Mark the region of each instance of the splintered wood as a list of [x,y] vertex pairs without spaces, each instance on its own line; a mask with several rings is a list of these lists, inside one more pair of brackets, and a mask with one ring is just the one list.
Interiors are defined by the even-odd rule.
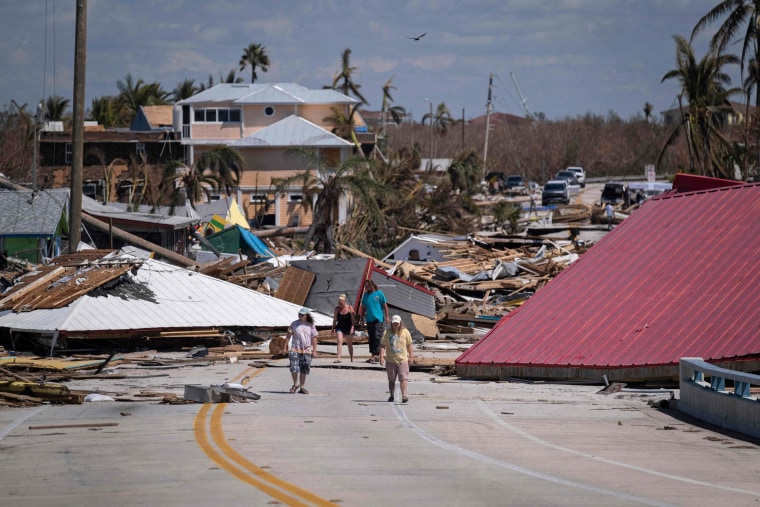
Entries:
[[92,264],[87,260],[81,261],[84,265],[75,266],[69,258],[66,265],[58,265],[38,266],[35,271],[20,278],[14,286],[6,292],[0,302],[0,309],[11,309],[17,312],[41,309],[50,309],[64,307],[89,292],[111,281],[120,277],[134,268],[139,262],[110,261],[106,260],[97,264]]

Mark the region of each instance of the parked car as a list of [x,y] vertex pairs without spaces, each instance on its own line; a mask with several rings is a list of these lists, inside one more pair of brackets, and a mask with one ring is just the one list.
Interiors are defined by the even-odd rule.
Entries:
[[602,205],[609,203],[613,205],[622,205],[627,208],[631,203],[631,199],[628,186],[624,183],[620,182],[607,182],[602,190],[600,201]]
[[556,180],[564,180],[568,182],[568,185],[575,185],[580,187],[580,183],[577,179],[574,172],[569,170],[559,170],[555,175],[553,179]]
[[526,186],[522,176],[518,175],[508,175],[506,179],[506,189],[512,189]]
[[581,186],[575,175],[574,171],[565,170],[561,170],[556,173],[553,179],[556,180],[562,180],[567,181],[569,188],[570,195],[575,195],[579,193]]
[[581,188],[585,188],[586,184],[586,178],[585,171],[583,167],[577,166],[570,166],[565,169],[575,173],[576,178],[580,184]]
[[569,186],[566,180],[549,180],[544,186],[542,192],[542,206],[546,206],[550,204],[554,204],[558,203],[563,204],[569,204],[570,200],[570,193]]

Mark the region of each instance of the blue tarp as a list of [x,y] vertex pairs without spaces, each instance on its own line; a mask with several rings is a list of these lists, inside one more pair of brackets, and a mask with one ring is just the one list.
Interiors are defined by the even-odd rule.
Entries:
[[275,255],[266,245],[262,240],[249,231],[244,229],[240,225],[234,226],[239,230],[242,240],[253,250],[257,253],[259,257],[266,258],[276,257]]

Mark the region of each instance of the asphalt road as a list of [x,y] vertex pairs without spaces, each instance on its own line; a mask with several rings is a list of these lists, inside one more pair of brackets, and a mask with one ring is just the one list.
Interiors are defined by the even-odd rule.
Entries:
[[410,384],[408,404],[389,403],[384,371],[365,363],[333,365],[331,356],[317,358],[307,384],[310,394],[289,394],[290,376],[282,360],[260,369],[245,363],[163,369],[159,378],[149,369],[118,370],[132,375],[131,379],[86,381],[72,386],[114,395],[148,390],[182,393],[185,384],[211,385],[250,377],[248,384],[262,399],[250,403],[165,405],[155,400],[125,402],[115,401],[0,410],[0,486],[6,506],[194,505],[506,506],[722,505],[760,506],[760,448],[756,442],[701,426],[670,409],[653,408],[648,401],[670,399],[670,392],[599,394],[599,386],[478,382],[414,372]]

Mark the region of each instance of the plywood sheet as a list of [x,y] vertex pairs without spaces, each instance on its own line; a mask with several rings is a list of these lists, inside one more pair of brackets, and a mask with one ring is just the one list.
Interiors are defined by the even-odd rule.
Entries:
[[279,286],[275,294],[276,298],[296,304],[303,305],[308,295],[310,289],[316,277],[315,273],[304,270],[292,266],[288,266],[285,271]]

